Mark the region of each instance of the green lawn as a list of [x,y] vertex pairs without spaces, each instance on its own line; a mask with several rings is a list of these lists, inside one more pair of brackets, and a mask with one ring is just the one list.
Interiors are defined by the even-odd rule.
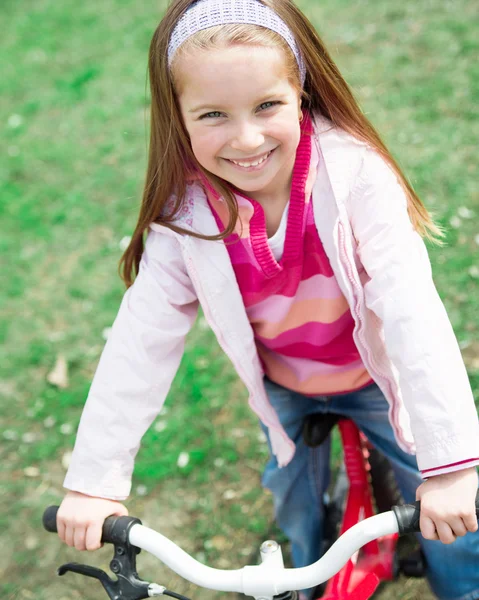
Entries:
[[[40,517],[45,505],[61,501],[64,471],[86,395],[104,343],[104,331],[112,324],[124,290],[117,274],[121,240],[133,231],[146,167],[149,99],[146,84],[147,51],[150,39],[167,2],[141,3],[125,0],[62,2],[24,0],[4,3],[0,14],[2,70],[0,85],[3,159],[0,164],[1,271],[0,288],[0,401],[2,432],[1,456],[3,507],[0,538],[5,549],[0,589],[10,599],[103,598],[94,582],[79,583],[73,574],[57,581],[54,568],[65,560],[108,561],[108,550],[80,557],[40,530]],[[477,140],[479,136],[478,104],[477,17],[474,5],[466,0],[404,3],[389,1],[304,0],[297,3],[316,26],[372,123],[376,126],[424,202],[448,230],[446,247],[430,249],[436,281],[464,353],[477,401],[479,397],[479,253]],[[260,490],[259,478],[267,453],[254,416],[248,409],[245,391],[201,318],[191,334],[182,364],[163,413],[145,437],[138,459],[129,510],[216,566],[241,566],[271,523],[271,498]],[[69,386],[60,390],[45,380],[60,355],[68,364]],[[425,598],[423,589],[403,581],[396,598]],[[155,577],[154,562],[144,557],[145,577]],[[190,460],[184,468],[177,465],[183,452]]]

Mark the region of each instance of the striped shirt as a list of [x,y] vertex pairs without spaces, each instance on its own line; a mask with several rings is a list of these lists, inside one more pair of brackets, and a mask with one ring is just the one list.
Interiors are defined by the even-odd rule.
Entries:
[[[312,127],[310,115],[305,111],[294,165],[283,253],[280,259],[276,260],[268,242],[264,210],[256,200],[235,191],[239,210],[239,216],[234,233],[225,241],[251,326],[265,373],[272,381],[297,392],[308,395],[336,394],[356,390],[371,383],[372,379],[362,363],[353,338],[354,323],[348,304],[339,287],[316,229],[311,201],[311,191],[315,180],[320,158],[315,145],[311,143]],[[228,221],[228,210],[226,204],[204,180],[209,202],[221,231]]]

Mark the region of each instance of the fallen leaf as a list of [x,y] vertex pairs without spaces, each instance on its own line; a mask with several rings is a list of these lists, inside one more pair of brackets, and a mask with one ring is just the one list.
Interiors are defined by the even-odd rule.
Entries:
[[33,466],[29,466],[25,468],[24,469],[24,474],[28,477],[37,477],[40,475],[40,471],[38,467]]
[[54,367],[47,376],[47,381],[51,384],[59,388],[63,389],[67,388],[69,383],[68,378],[68,368],[66,360],[63,355],[58,355],[56,363]]
[[221,551],[231,546],[231,541],[226,538],[226,537],[219,535],[213,537],[210,541],[213,547],[214,548]]

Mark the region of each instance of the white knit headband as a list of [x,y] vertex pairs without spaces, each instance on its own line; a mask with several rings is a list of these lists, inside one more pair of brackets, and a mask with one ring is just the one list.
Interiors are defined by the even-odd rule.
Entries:
[[168,47],[168,63],[170,67],[175,53],[181,44],[196,32],[215,26],[230,23],[241,23],[257,25],[270,29],[281,35],[286,40],[294,54],[299,67],[302,85],[304,86],[306,70],[300,50],[291,31],[281,18],[271,9],[257,0],[197,0],[184,13],[173,30]]

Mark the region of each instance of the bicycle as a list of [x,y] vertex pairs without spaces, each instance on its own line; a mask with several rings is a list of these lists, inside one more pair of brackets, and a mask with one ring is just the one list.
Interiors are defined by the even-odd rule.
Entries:
[[[253,596],[257,600],[298,600],[297,589],[317,588],[322,600],[365,600],[373,594],[380,581],[391,579],[398,575],[400,565],[397,559],[396,546],[399,536],[419,531],[420,504],[408,505],[393,505],[391,510],[385,510],[384,506],[377,506],[378,514],[374,514],[373,500],[374,488],[370,481],[371,458],[375,454],[365,437],[350,420],[329,416],[321,419],[314,418],[304,423],[304,438],[310,446],[322,443],[337,422],[339,426],[343,447],[346,472],[349,482],[347,488],[338,481],[340,489],[327,504],[327,521],[331,526],[322,558],[308,567],[293,569],[284,568],[281,546],[272,540],[266,540],[260,547],[261,564],[230,571],[214,569],[201,564],[167,538],[157,532],[142,525],[139,519],[132,517],[109,517],[104,521],[102,543],[113,543],[116,549],[109,568],[117,577],[116,582],[103,571],[87,565],[68,563],[57,569],[60,576],[70,571],[99,579],[111,600],[135,600],[163,595],[184,600],[188,599],[157,584],[145,582],[139,578],[136,569],[136,555],[143,549],[149,551],[175,572],[187,580],[204,588]],[[44,513],[43,524],[48,531],[56,532],[56,507],[48,507]],[[476,502],[476,513],[479,517],[479,493]],[[412,560],[411,575],[417,566]],[[380,502],[389,502],[388,498],[381,498]]]

